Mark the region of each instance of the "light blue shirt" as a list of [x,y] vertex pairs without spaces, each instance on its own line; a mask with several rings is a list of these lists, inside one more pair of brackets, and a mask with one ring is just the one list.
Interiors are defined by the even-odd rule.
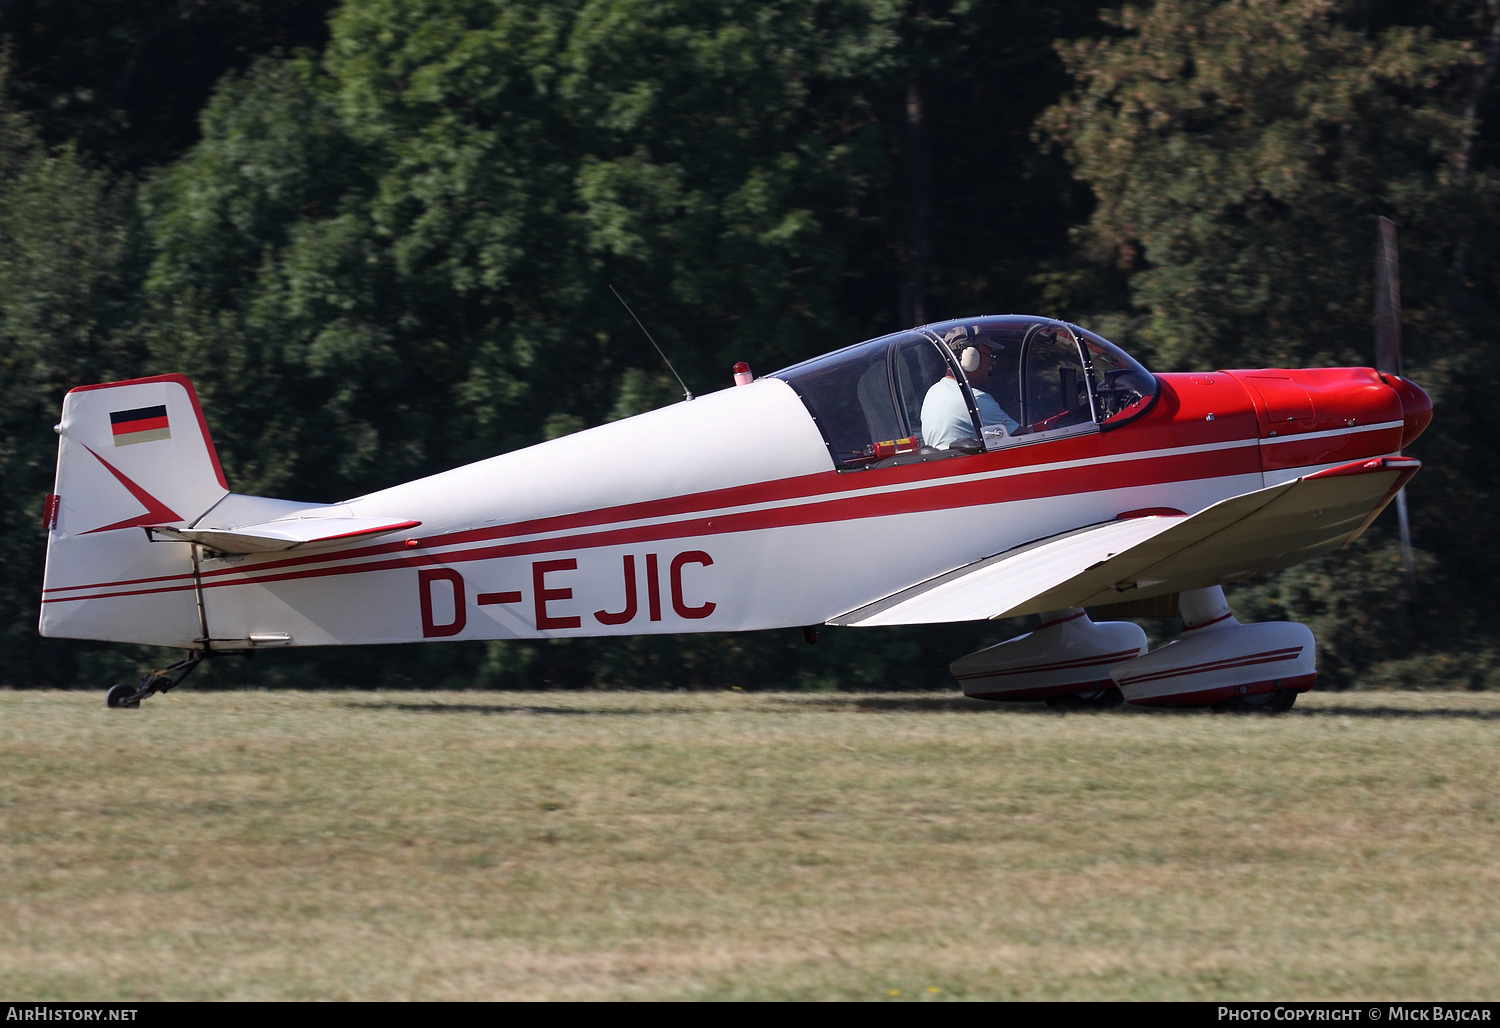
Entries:
[[[939,449],[946,449],[959,439],[974,438],[973,422],[959,383],[953,378],[945,377],[934,384],[927,392],[921,409],[922,441],[924,445]],[[1001,432],[1012,433],[1020,426],[1002,410],[998,402],[988,393],[978,389],[971,389],[987,438]]]

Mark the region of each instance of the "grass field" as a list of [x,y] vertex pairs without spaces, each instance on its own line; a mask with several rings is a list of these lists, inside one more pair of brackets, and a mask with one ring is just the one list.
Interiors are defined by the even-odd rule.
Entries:
[[1285,717],[1129,712],[1063,715],[931,695],[192,692],[186,689],[127,711],[106,711],[100,693],[0,692],[0,997],[11,999],[508,999],[731,998],[1004,999],[1500,998],[1500,694],[1309,694]]

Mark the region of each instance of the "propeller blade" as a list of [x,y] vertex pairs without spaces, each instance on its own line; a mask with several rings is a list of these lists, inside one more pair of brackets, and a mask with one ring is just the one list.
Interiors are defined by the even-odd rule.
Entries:
[[[1382,215],[1378,220],[1375,294],[1375,368],[1382,373],[1403,375],[1400,331],[1401,310],[1400,301],[1399,263],[1395,223]],[[1406,496],[1403,488],[1397,495],[1398,521],[1403,562],[1405,588],[1398,602],[1398,617],[1403,637],[1409,636],[1407,607],[1415,591],[1416,579]]]
[[1376,309],[1375,368],[1382,373],[1402,375],[1402,363],[1400,329],[1401,315],[1399,269],[1395,223],[1382,215],[1378,220],[1378,239],[1376,263],[1375,303]]
[[1416,579],[1408,510],[1405,489],[1398,491],[1397,502],[1398,522],[1403,559],[1404,578],[1409,597],[1415,591]]

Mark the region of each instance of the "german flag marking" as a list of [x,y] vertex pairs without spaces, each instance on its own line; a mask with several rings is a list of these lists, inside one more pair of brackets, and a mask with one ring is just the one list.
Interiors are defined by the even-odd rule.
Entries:
[[114,445],[119,446],[171,438],[166,405],[111,412],[110,417]]

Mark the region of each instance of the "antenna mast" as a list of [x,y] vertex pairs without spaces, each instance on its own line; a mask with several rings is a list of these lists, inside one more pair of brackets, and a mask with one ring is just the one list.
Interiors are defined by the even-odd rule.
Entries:
[[694,397],[661,348],[655,341],[643,324],[611,284],[607,286],[636,322],[661,357],[668,368],[682,387],[685,401],[691,401]]

